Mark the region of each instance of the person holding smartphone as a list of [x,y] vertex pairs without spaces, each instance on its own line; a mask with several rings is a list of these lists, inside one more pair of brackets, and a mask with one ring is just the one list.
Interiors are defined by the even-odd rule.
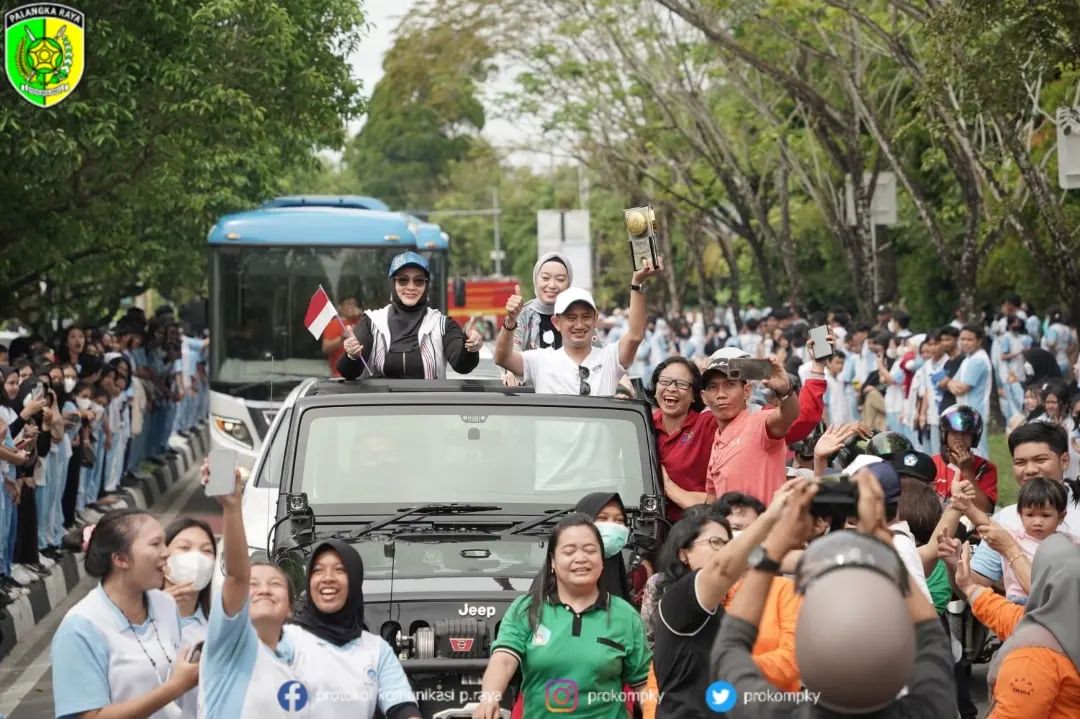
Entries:
[[[382,638],[367,631],[363,623],[362,561],[351,545],[332,539],[313,548],[308,571],[308,602],[294,614],[294,593],[288,576],[276,564],[250,561],[241,508],[243,481],[235,470],[234,491],[216,497],[223,509],[224,565],[226,576],[220,593],[212,597],[209,622],[202,652],[199,705],[204,719],[233,719],[237,717],[279,717],[285,712],[328,719],[372,719],[378,709],[386,719],[422,719],[405,672],[391,647]],[[216,486],[219,472],[212,479],[209,461],[203,464],[203,479]]]
[[148,717],[155,719],[178,719],[184,715],[177,700],[197,684],[199,664],[192,647],[182,645],[180,617],[174,599],[161,589],[167,557],[164,531],[159,521],[145,510],[123,509],[108,513],[95,527],[85,556],[86,573],[100,580],[98,586],[67,612],[51,642],[55,716],[89,719]]

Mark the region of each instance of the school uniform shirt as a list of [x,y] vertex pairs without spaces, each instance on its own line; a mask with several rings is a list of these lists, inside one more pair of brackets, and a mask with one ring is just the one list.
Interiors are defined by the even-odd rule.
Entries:
[[[207,619],[201,607],[197,606],[194,614],[186,617],[180,617],[181,629],[181,647],[192,648],[201,642],[205,642],[207,631]],[[185,719],[193,718],[198,716],[198,687],[189,690],[176,701],[180,706]]]
[[923,563],[918,551],[916,542],[906,521],[892,523],[889,528],[893,536],[893,546],[903,563],[908,573],[927,598],[932,604],[933,600],[928,584]]
[[[159,590],[145,592],[149,616],[142,625],[132,625],[99,584],[67,613],[52,640],[51,651],[55,717],[71,717],[145,695],[162,685],[170,676],[172,664],[180,656],[182,647],[180,618],[171,595]],[[182,716],[181,709],[175,701],[150,716],[154,719],[175,719]]]
[[562,349],[544,349],[528,350],[521,353],[524,366],[524,382],[534,387],[537,394],[549,394],[580,395],[582,386],[581,367],[588,368],[589,374],[584,380],[589,386],[591,396],[613,397],[619,381],[627,372],[620,362],[618,342],[601,347],[594,347],[580,366]]
[[250,621],[248,601],[234,617],[227,617],[219,593],[213,599],[200,673],[199,685],[201,714],[207,719],[234,719],[241,716],[262,719],[282,716],[325,719],[371,719],[377,708],[384,711],[403,703],[415,703],[415,699],[400,663],[387,643],[379,637],[365,632],[357,639],[341,647],[328,643],[296,625],[286,625],[276,649],[271,649],[260,641]]
[[[956,404],[969,406],[978,411],[984,422],[988,422],[992,380],[992,369],[990,359],[984,350],[980,349],[963,359],[956,376],[956,380],[968,386],[970,390],[956,397]],[[984,439],[987,433],[983,431]]]
[[570,713],[583,719],[625,719],[627,709],[622,694],[626,685],[634,687],[646,684],[652,655],[646,644],[642,620],[632,605],[601,590],[597,603],[580,613],[554,599],[545,602],[540,612],[537,629],[532,631],[529,619],[530,595],[521,596],[512,603],[500,625],[498,635],[491,652],[506,652],[518,659],[521,668],[524,717],[540,717],[552,713]]

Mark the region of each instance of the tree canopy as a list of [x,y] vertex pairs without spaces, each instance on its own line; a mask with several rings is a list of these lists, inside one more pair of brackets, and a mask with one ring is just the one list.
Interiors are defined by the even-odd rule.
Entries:
[[360,111],[358,89],[345,60],[360,40],[364,18],[354,0],[209,0],[195,4],[167,0],[121,3],[88,0],[79,6],[86,16],[86,74],[71,97],[46,111],[9,96],[0,106],[0,200],[0,303],[6,316],[16,316],[39,326],[65,315],[97,321],[111,316],[120,299],[153,285],[166,293],[182,288],[197,289],[205,282],[205,237],[216,216],[264,201],[292,169],[313,163],[313,147],[342,145],[346,120]]

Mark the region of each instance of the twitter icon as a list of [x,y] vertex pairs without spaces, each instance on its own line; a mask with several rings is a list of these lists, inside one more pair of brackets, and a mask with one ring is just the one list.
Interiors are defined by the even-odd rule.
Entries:
[[707,687],[705,700],[710,710],[716,713],[721,713],[729,711],[734,708],[737,698],[735,687],[726,681],[719,680],[714,682]]

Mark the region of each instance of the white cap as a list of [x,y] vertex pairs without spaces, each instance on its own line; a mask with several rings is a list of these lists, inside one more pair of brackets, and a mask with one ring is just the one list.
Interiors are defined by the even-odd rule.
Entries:
[[710,357],[710,361],[721,360],[728,360],[746,358],[751,357],[750,353],[736,347],[725,347],[715,351]]
[[598,308],[591,294],[586,289],[572,287],[563,291],[558,295],[554,305],[554,315],[562,315],[572,304],[580,302],[587,303],[594,311]]
[[870,465],[884,461],[882,458],[874,455],[863,454],[855,457],[849,465],[844,468],[844,473],[851,476]]

